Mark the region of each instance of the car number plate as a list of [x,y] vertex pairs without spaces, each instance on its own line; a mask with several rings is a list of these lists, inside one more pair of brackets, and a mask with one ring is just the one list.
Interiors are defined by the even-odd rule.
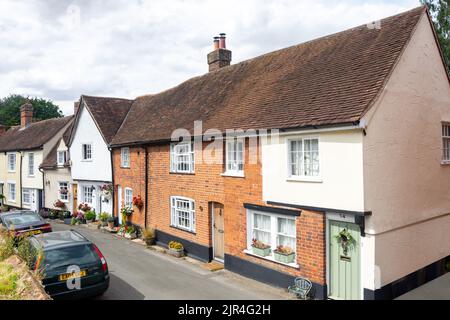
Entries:
[[80,272],[76,272],[63,274],[59,275],[59,280],[61,281],[65,281],[69,279],[77,278],[81,278],[86,276],[87,275],[87,271],[85,270],[81,270]]

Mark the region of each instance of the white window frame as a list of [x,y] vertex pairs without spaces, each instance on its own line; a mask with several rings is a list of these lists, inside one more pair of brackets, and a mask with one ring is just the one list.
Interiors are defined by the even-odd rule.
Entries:
[[58,184],[58,199],[61,201],[65,202],[69,202],[69,195],[68,193],[64,195],[65,198],[65,199],[62,197],[63,195],[61,192],[62,188],[62,185],[66,184],[66,187],[65,187],[69,193],[69,182],[65,181],[59,181]]
[[[16,202],[17,186],[15,182],[9,182],[7,183],[8,191],[8,202]],[[12,186],[14,186],[14,192],[12,192],[11,187]],[[14,195],[14,197],[11,196]]]
[[130,168],[130,148],[128,147],[124,147],[122,148],[121,149],[121,167],[124,168]]
[[[82,146],[82,161],[83,161],[87,162],[92,161],[93,157],[93,148],[92,143],[83,143]],[[88,159],[87,155],[89,154],[90,156]],[[87,147],[89,147],[89,153],[87,148]],[[85,151],[85,145],[86,147],[86,154]]]
[[[245,138],[233,137],[234,138],[229,138],[225,140],[226,147],[225,148],[226,157],[225,166],[225,171],[224,176],[229,176],[244,177],[245,155]],[[233,159],[230,159],[230,149],[231,145],[233,149]],[[239,143],[241,146],[243,150],[239,151],[238,150]],[[238,167],[241,166],[241,168]]]
[[[184,173],[191,174],[195,172],[195,163],[194,146],[194,142],[181,142],[177,143],[171,143],[170,148],[170,173]],[[180,153],[180,149],[187,146],[188,147],[187,152]],[[184,164],[188,169],[179,169],[180,164],[182,165]],[[188,159],[185,161],[179,161],[183,157]]]
[[124,191],[124,206],[131,209],[133,208],[133,190],[130,188],[125,188]]
[[443,122],[442,125],[442,163],[445,164],[450,164],[450,123]]
[[[57,151],[57,165],[63,167],[67,160],[67,151]],[[60,161],[61,159],[61,155],[63,159],[62,160],[64,161]]]
[[[286,139],[287,149],[287,168],[288,180],[296,181],[317,182],[322,182],[322,176],[321,155],[320,146],[321,144],[320,137],[316,136],[306,136],[300,137],[290,138]],[[317,140],[318,150],[318,164],[319,168],[318,171],[318,175],[314,176],[315,175],[305,175],[305,141]],[[304,174],[300,175],[294,175],[292,172],[292,163],[291,152],[292,145],[291,147],[293,141],[302,141],[302,153],[303,159],[300,170]]]
[[[195,205],[195,201],[189,198],[177,196],[171,196],[170,199],[171,218],[170,225],[173,227],[190,232],[195,233],[196,229]],[[179,223],[180,219],[180,213],[185,214],[185,216],[181,218],[189,221],[189,228]],[[178,202],[188,203],[188,209],[182,210],[177,206]]]
[[[31,197],[32,195],[32,190],[28,188],[23,188],[22,191],[22,203],[26,205],[31,205],[32,201]],[[26,194],[28,195],[28,199],[29,201],[26,200]]]
[[[16,153],[9,153],[7,154],[8,168],[8,172],[16,172],[17,158]],[[11,157],[12,158],[14,159],[12,163],[11,161]],[[13,166],[10,165],[13,164]]]
[[[298,256],[297,255],[297,237],[298,233],[297,224],[297,217],[294,216],[282,215],[275,213],[269,212],[265,212],[254,210],[247,209],[247,249],[243,252],[249,255],[254,255],[252,251],[252,242],[253,236],[254,214],[262,215],[268,217],[270,217],[271,221],[270,226],[270,243],[266,244],[271,246],[271,255],[264,257],[257,256],[260,258],[275,262],[281,264],[296,268],[300,267],[297,263]],[[282,262],[276,261],[274,257],[274,251],[278,245],[278,236],[280,235],[295,238],[295,244],[293,250],[295,254],[294,263],[287,264]],[[291,235],[281,234],[278,231],[278,219],[285,219],[293,221],[295,225],[295,236]]]
[[[83,198],[83,202],[87,203],[91,205],[93,205],[94,201],[94,193],[93,186],[82,186]],[[88,189],[90,189],[91,195],[90,194],[91,201],[87,201],[87,197],[86,196]]]
[[29,153],[27,154],[28,162],[28,176],[30,177],[34,177],[35,175],[35,154],[33,153]]

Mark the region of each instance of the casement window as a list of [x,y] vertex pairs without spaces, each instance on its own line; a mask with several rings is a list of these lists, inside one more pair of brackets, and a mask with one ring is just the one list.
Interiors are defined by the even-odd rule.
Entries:
[[226,140],[226,174],[237,175],[243,175],[244,169],[244,139],[234,138]]
[[82,147],[82,160],[84,161],[88,161],[92,160],[92,145],[90,144],[83,144]]
[[130,168],[130,149],[127,147],[123,147],[125,148],[121,148],[121,167],[126,168]]
[[171,205],[171,226],[195,233],[195,202],[191,199],[186,198],[182,197],[170,197]]
[[27,204],[27,205],[31,204],[31,190],[29,189],[24,188],[22,191],[22,200],[23,204]]
[[289,173],[290,177],[318,177],[320,174],[319,149],[319,141],[317,138],[309,139],[304,139],[288,140],[288,148],[289,152],[288,156],[289,162]]
[[8,200],[12,202],[15,202],[16,200],[16,184],[14,183],[8,183]]
[[16,154],[14,153],[9,153],[8,156],[8,171],[11,172],[15,172],[16,170]]
[[176,143],[171,144],[171,156],[170,160],[171,166],[170,165],[171,172],[176,173],[194,173],[194,144],[190,142],[186,143]]
[[35,168],[34,153],[28,153],[28,175],[30,176],[34,176],[35,172]]
[[87,203],[92,204],[93,202],[93,187],[91,186],[83,186],[83,201]]
[[125,207],[132,208],[133,206],[133,193],[132,189],[128,188],[125,188],[125,194],[124,203]]
[[252,240],[255,239],[271,247],[271,256],[268,256],[269,259],[273,259],[273,252],[280,246],[291,249],[294,252],[296,252],[296,218],[277,214],[271,214],[271,213],[248,210],[247,213],[248,228],[247,232],[248,236],[248,251],[251,251]]
[[59,196],[59,200],[64,201],[68,201],[68,182],[59,182],[59,188],[58,192]]
[[442,130],[443,150],[443,156],[442,160],[445,162],[450,162],[450,124],[442,124]]
[[57,154],[57,165],[60,166],[64,166],[65,162],[66,164],[67,159],[67,155],[66,151],[58,151]]

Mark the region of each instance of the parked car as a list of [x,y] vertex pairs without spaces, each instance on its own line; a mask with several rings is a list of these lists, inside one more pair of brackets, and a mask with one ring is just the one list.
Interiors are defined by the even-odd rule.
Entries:
[[[103,255],[94,243],[91,242],[78,232],[70,230],[36,235],[29,238],[31,244],[38,251],[38,256],[34,265],[35,269],[43,271],[43,284],[47,293],[54,299],[82,299],[89,298],[101,295],[108,289],[110,280],[107,263]],[[78,279],[79,286],[75,285]]]
[[38,234],[52,232],[52,228],[50,224],[45,221],[40,215],[35,212],[31,211],[9,211],[11,212],[2,213],[0,216],[0,221],[4,228],[8,230],[13,233],[16,238],[21,237],[25,237]]

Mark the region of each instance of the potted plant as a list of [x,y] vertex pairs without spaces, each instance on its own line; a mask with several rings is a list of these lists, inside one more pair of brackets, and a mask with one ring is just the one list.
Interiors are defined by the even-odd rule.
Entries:
[[62,201],[60,200],[56,200],[58,201],[55,201],[53,205],[55,206],[53,207],[63,210],[66,208],[66,204]]
[[125,228],[125,232],[124,237],[128,239],[136,239],[137,237],[137,231],[135,227],[133,226],[126,226]]
[[154,245],[155,241],[155,230],[152,228],[145,228],[142,233],[142,237],[145,242],[147,246],[151,246]]
[[50,218],[48,219],[55,220],[57,217],[58,219],[58,212],[54,210],[50,210],[49,213],[48,217]]
[[86,212],[91,210],[91,206],[87,203],[80,203],[78,207],[78,209],[82,211],[82,212]]
[[122,216],[123,215],[127,217],[130,217],[133,213],[134,210],[130,207],[129,207],[126,206],[121,209]]
[[133,197],[133,205],[139,209],[140,211],[144,207],[144,203],[140,195]]
[[270,255],[271,251],[271,247],[268,245],[256,239],[252,239],[252,252],[257,255],[264,257]]
[[182,257],[184,253],[184,248],[182,244],[178,242],[174,241],[170,241],[168,245],[169,249],[169,254],[178,258]]
[[292,248],[288,247],[290,246],[285,246],[279,245],[274,252],[274,256],[275,260],[284,263],[288,264],[290,263],[294,263],[295,259],[295,253]]
[[110,229],[114,228],[115,224],[115,220],[114,217],[110,216],[107,219],[107,224]]
[[110,215],[108,213],[104,212],[99,215],[99,220],[101,221],[101,225],[104,227],[106,227],[108,224],[108,222],[107,222]]
[[95,212],[91,211],[87,211],[84,216],[85,219],[87,223],[91,223],[95,220],[96,216]]

